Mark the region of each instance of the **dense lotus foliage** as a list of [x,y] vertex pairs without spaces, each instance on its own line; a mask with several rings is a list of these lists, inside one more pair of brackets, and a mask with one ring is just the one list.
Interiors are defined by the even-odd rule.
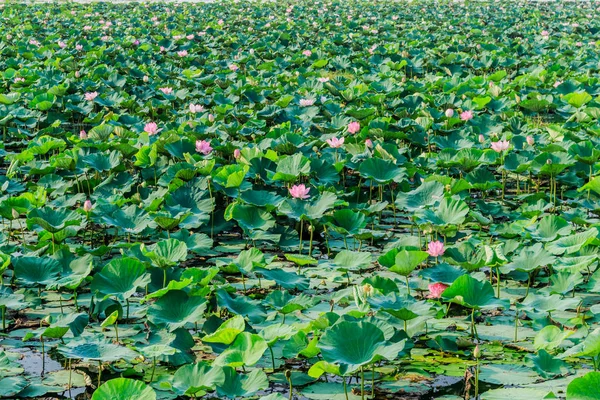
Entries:
[[0,188],[0,269],[1,275],[0,398],[173,399],[180,398],[329,399],[401,398],[422,399],[600,399],[600,229],[600,78],[600,6],[595,3],[567,3],[296,0],[275,2],[30,4],[0,4]]

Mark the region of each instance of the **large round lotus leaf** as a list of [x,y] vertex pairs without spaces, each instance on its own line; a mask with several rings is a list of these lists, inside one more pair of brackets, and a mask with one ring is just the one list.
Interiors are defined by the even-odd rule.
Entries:
[[245,397],[250,396],[260,390],[263,390],[269,387],[269,381],[266,374],[261,369],[256,369],[247,374],[238,374],[233,367],[224,367],[225,377],[225,381],[217,387],[217,393],[223,397],[232,398]]
[[115,344],[101,338],[95,338],[89,337],[82,340],[72,341],[64,345],[58,346],[58,351],[67,358],[80,359],[87,361],[93,361],[112,362],[122,360],[130,361],[138,356],[134,351],[126,347]]
[[96,390],[92,396],[92,400],[156,400],[156,393],[153,389],[141,381],[127,378],[118,378],[107,381]]
[[386,184],[390,182],[399,182],[405,178],[405,170],[399,167],[392,162],[377,157],[373,157],[365,160],[360,164],[359,171],[364,178],[373,180],[376,184]]
[[208,364],[202,361],[201,363],[184,365],[177,370],[173,377],[173,386],[179,395],[192,396],[200,396],[207,391],[214,390],[217,386],[222,385],[225,381],[225,374],[222,367],[216,366],[212,367]]
[[171,332],[180,327],[184,326],[188,323],[192,324],[199,321],[203,318],[203,314],[206,308],[206,299],[199,296],[189,296],[186,292],[179,290],[170,291],[150,306],[147,313],[149,321],[158,326],[165,327]]
[[19,310],[27,307],[28,303],[24,299],[24,295],[20,293],[14,293],[12,289],[7,286],[0,286],[0,307],[6,307],[13,310]]
[[148,251],[143,252],[145,256],[151,259],[154,264],[159,268],[163,268],[174,265],[181,261],[185,260],[187,253],[187,247],[185,243],[175,239],[168,239],[159,242],[151,246],[148,246]]
[[576,345],[570,348],[559,356],[560,358],[571,357],[597,357],[600,353],[600,328],[596,328],[594,331],[590,332],[584,340]]
[[569,400],[596,400],[600,399],[600,372],[589,372],[585,375],[581,377],[573,379],[568,385],[566,399]]
[[34,208],[29,214],[27,220],[28,224],[41,226],[45,230],[51,233],[56,233],[68,226],[78,226],[81,221],[81,216],[73,211],[70,211],[62,209],[55,210],[48,207],[41,208]]
[[228,345],[234,341],[238,334],[244,331],[246,323],[243,317],[238,315],[224,322],[218,327],[216,331],[203,337],[202,340],[203,342],[212,343],[222,343]]
[[479,309],[480,308],[506,308],[510,305],[507,300],[503,300],[497,299],[494,295],[494,290],[488,281],[479,281],[469,275],[462,275],[455,280],[442,294],[442,298],[446,301],[454,302],[469,308]]
[[399,351],[395,344],[391,345],[386,342],[383,331],[374,324],[367,322],[355,322],[343,321],[334,325],[324,333],[319,341],[318,346],[321,350],[323,358],[328,362],[340,365],[344,373],[354,371],[363,366],[367,365],[376,360],[378,356],[386,357],[393,356],[394,351],[398,355]]
[[52,258],[46,257],[20,257],[12,259],[16,278],[18,282],[27,286],[35,286],[39,285],[44,286],[53,283],[58,275],[61,271],[61,266],[59,262]]
[[144,287],[150,283],[150,274],[146,272],[146,267],[139,261],[133,258],[118,258],[105,265],[99,273],[95,274],[90,288],[93,293],[96,292],[105,298],[114,296],[122,300],[126,300],[136,292],[137,288]]
[[268,346],[265,340],[259,335],[243,332],[238,335],[233,343],[222,353],[215,360],[216,365],[230,366],[234,368],[244,366],[252,366],[258,362],[266,350]]

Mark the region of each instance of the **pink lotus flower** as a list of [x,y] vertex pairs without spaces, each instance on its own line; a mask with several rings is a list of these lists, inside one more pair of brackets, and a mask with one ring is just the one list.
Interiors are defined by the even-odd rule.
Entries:
[[315,103],[315,100],[313,99],[301,99],[299,102],[300,106],[304,107],[311,106]]
[[154,122],[149,122],[151,123],[147,123],[144,128],[144,131],[150,135],[154,135],[158,133],[159,131],[157,124]]
[[81,130],[79,134],[79,138],[82,140],[88,139],[87,138],[88,136],[86,131],[85,130]]
[[14,83],[18,83],[23,82],[26,80],[22,77],[15,77],[14,79]]
[[452,118],[454,114],[454,110],[452,108],[448,108],[445,112],[445,116],[448,118]]
[[93,207],[92,203],[89,199],[84,202],[83,209],[85,212],[89,212],[91,211]]
[[563,82],[564,81],[557,80],[553,85],[554,88],[556,88],[562,84]]
[[354,122],[349,123],[347,128],[349,133],[352,134],[354,134],[360,131],[360,123],[356,121],[352,121]]
[[79,44],[75,44],[77,45],[75,47],[77,51],[81,51],[83,49],[83,45]]
[[433,257],[437,257],[443,255],[445,251],[443,242],[438,241],[431,241],[430,243],[429,241],[427,253],[431,256]]
[[29,44],[36,46],[39,46],[40,44],[40,42],[35,39],[30,39],[29,42]]
[[136,39],[133,43],[136,47],[137,46],[140,44],[140,41]]
[[300,185],[295,185],[288,189],[290,194],[293,198],[302,199],[306,199],[310,197],[309,194],[310,188],[308,188],[303,184],[298,184]]
[[329,81],[330,79],[327,77],[321,77],[317,78],[318,81],[322,83],[325,83]]
[[366,139],[365,142],[366,147],[369,148],[373,148],[373,143],[371,139]]
[[485,138],[483,134],[480,134],[478,138],[479,143],[483,144],[485,142]]
[[163,46],[160,46],[159,51],[161,52],[165,52],[166,50],[167,49]]
[[533,146],[535,143],[535,141],[533,137],[531,136],[527,136],[526,139],[527,144],[531,146]]
[[83,30],[88,31],[92,29],[92,27],[88,25],[87,25],[85,26],[84,26]]
[[547,30],[543,30],[541,33],[541,34],[543,37],[547,37],[549,36],[549,32]]
[[439,283],[430,284],[428,285],[429,295],[427,295],[427,298],[435,299],[439,299],[447,287],[448,289],[448,285],[441,283],[437,282]]
[[309,57],[313,54],[312,53],[310,50],[304,50],[302,53],[304,56]]
[[211,153],[213,149],[210,144],[210,142],[203,140],[200,140],[196,141],[196,150],[198,153],[202,153],[203,155],[207,155]]
[[62,41],[58,41],[58,46],[62,49],[66,48],[67,46],[67,44],[66,43]]
[[240,68],[235,64],[230,64],[228,67],[231,71],[235,72]]
[[499,140],[501,141],[493,142],[491,144],[492,151],[493,150],[497,152],[500,153],[503,151],[508,149],[510,144],[509,143],[508,141],[504,140]]
[[98,93],[96,92],[86,92],[84,96],[87,101],[93,101],[98,95]]
[[241,157],[241,153],[240,149],[235,149],[233,155],[235,159],[239,159]]
[[204,107],[201,105],[190,104],[189,107],[190,112],[193,113],[203,112],[204,111]]
[[220,19],[219,21],[218,19],[218,24],[221,25],[225,24],[224,23],[224,20]]
[[190,40],[194,39],[194,34],[190,34],[186,36],[186,39]]
[[167,95],[172,93],[173,91],[173,89],[169,87],[163,87],[158,89],[160,90],[160,91]]
[[339,148],[344,144],[344,140],[345,140],[343,137],[339,139],[334,137],[332,138],[326,140],[326,141],[332,149],[333,148]]
[[465,111],[460,114],[460,119],[463,121],[468,121],[472,119],[473,118],[473,114],[472,111],[468,110],[469,111]]
[[179,57],[184,57],[188,55],[188,52],[185,50],[181,50],[183,51],[178,51],[177,54]]

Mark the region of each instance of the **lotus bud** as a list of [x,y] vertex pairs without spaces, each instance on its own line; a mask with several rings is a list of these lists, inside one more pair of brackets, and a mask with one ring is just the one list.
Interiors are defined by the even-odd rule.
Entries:
[[239,159],[241,157],[241,153],[240,149],[235,149],[233,154],[235,159]]
[[365,295],[365,296],[370,297],[373,293],[373,286],[367,283],[368,284],[363,285],[362,290]]
[[78,78],[81,76],[80,71],[76,71],[75,73],[75,77]]
[[15,219],[19,218],[19,212],[15,209],[13,208],[11,211],[11,212],[13,219]]
[[287,369],[288,370],[285,370],[284,374],[285,378],[289,381],[291,378],[291,370]]
[[209,114],[208,117],[209,122],[211,122],[211,123],[215,121],[215,118],[213,114]]
[[528,145],[533,146],[535,142],[534,138],[531,136],[527,136],[526,139],[527,144],[530,144]]
[[80,139],[83,140],[87,139],[88,135],[87,137],[87,132],[85,130],[81,130],[79,134]]
[[478,138],[479,142],[479,143],[483,144],[485,142],[485,138],[483,134],[480,134]]
[[479,359],[481,355],[481,351],[479,345],[480,344],[477,344],[474,350],[473,354],[475,358],[475,359]]
[[373,148],[373,143],[371,139],[366,139],[365,142],[366,147],[371,148]]
[[452,118],[454,114],[454,110],[451,108],[447,108],[445,112],[445,116],[448,118]]
[[448,184],[445,186],[446,191],[449,192],[451,191],[451,186],[452,185]]
[[549,159],[545,162],[549,165],[553,164],[552,163],[552,160],[550,159]]
[[85,212],[89,212],[91,211],[93,206],[91,201],[89,199],[84,202],[83,208]]
[[145,83],[149,81],[149,79],[147,75],[146,74],[143,78],[143,82],[145,82]]

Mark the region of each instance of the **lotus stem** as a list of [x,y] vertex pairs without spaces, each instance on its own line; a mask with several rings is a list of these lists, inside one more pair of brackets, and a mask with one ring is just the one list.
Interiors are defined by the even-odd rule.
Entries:
[[410,289],[409,278],[408,274],[405,278],[406,280],[406,282],[408,294],[409,295],[411,294]]
[[115,321],[114,328],[115,329],[116,341],[119,342],[118,327],[118,323],[119,322]]
[[154,356],[153,359],[153,367],[151,375],[150,382],[153,382],[154,377],[156,368],[156,356]]
[[475,318],[474,313],[475,315],[475,310],[473,307],[471,315],[471,323],[472,333],[472,337],[477,339],[478,341],[479,339],[477,329],[476,330]]
[[99,359],[98,364],[98,370],[99,368],[98,375],[98,382],[97,387],[100,387],[101,383],[102,364],[102,363]]
[[126,320],[129,320],[130,304],[129,299],[126,299]]
[[514,340],[515,344],[518,340],[518,328],[519,314],[516,304],[515,306],[515,325]]
[[299,254],[302,254],[302,245],[303,227],[303,222],[301,218],[300,220],[300,224],[299,241]]
[[309,257],[313,256],[312,255],[313,245],[313,239],[314,227],[311,222],[309,229],[310,233],[309,250]]
[[3,332],[6,331],[6,306],[4,305],[0,307],[2,319],[2,328]]
[[167,283],[167,272],[165,267],[163,270],[163,288],[166,287]]
[[273,350],[271,346],[268,346],[270,353],[272,364],[273,371],[275,371],[275,362]]
[[344,376],[342,376],[343,380],[343,386],[346,400],[349,400],[347,388],[347,384],[346,377]]
[[500,281],[501,279],[499,267],[497,267],[496,270],[497,276],[497,280],[496,284],[497,288],[497,297],[500,298]]
[[364,366],[361,366],[361,400],[364,400],[365,398],[364,381]]
[[43,334],[40,338],[42,350],[42,367],[41,376],[43,376],[45,371],[45,346],[43,336]]

